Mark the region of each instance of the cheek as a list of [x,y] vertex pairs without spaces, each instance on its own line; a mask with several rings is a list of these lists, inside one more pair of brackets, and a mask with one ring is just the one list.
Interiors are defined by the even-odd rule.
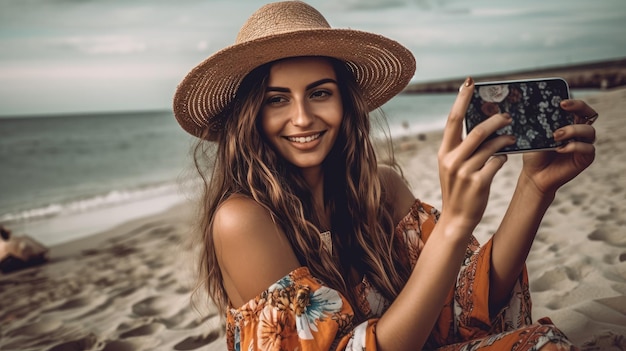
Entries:
[[343,120],[343,110],[341,105],[336,108],[335,113],[332,119],[332,123],[335,127],[339,128],[342,124]]
[[275,121],[273,124],[273,120],[263,112],[262,112],[260,116],[260,121],[261,131],[263,135],[264,136],[269,139],[272,137],[273,131],[274,133],[276,128],[275,123]]
[[332,127],[338,127],[342,124],[343,116],[343,109],[341,104],[337,103],[331,103],[333,104],[328,104],[317,106],[312,113],[318,116],[322,121],[325,125]]

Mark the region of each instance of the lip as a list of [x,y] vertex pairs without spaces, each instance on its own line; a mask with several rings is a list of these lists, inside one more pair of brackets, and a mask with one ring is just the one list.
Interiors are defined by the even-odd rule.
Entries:
[[[285,136],[283,136],[283,139],[289,142],[290,145],[300,150],[307,150],[315,148],[316,146],[320,144],[323,137],[326,131],[320,131],[318,132],[313,132],[296,134]],[[308,137],[310,140],[306,140]],[[295,139],[301,139],[296,141]]]

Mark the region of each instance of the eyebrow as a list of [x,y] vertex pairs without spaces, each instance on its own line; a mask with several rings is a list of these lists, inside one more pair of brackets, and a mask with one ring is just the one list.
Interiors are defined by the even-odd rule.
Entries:
[[[325,78],[311,83],[306,86],[305,89],[308,90],[323,84],[330,83],[338,84],[337,81],[331,78]],[[274,87],[268,86],[266,90],[266,91],[285,92],[290,92],[289,88],[278,87]]]

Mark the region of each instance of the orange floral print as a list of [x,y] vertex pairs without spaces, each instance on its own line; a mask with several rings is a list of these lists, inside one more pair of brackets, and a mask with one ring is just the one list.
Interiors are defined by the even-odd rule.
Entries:
[[[361,299],[356,307],[350,306],[345,298],[338,292],[324,285],[310,273],[307,267],[299,267],[271,286],[267,290],[238,309],[232,308],[227,312],[226,336],[228,349],[237,351],[272,350],[308,351],[315,350],[376,350],[375,329],[378,319],[390,305],[365,277],[355,289]],[[535,351],[548,344],[559,350],[577,350],[547,317],[532,325],[531,313],[531,302],[526,271],[522,272],[506,306],[491,314],[488,307],[489,267],[491,256],[491,240],[480,246],[477,240],[472,237],[466,251],[466,256],[455,285],[448,295],[447,300],[425,345],[425,349],[448,351],[500,350]],[[439,217],[439,212],[434,208],[417,200],[409,213],[397,226],[395,232],[400,258],[410,267],[414,266]],[[363,321],[355,321],[353,308],[357,308],[370,319]]]

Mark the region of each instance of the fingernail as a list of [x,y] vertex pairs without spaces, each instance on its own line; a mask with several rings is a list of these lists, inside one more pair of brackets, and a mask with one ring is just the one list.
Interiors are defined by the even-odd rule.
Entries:
[[464,83],[464,86],[468,87],[472,85],[474,82],[471,76],[467,77]]
[[563,100],[561,103],[562,106],[565,107],[571,106],[573,104],[572,100],[566,99],[567,100]]
[[459,92],[463,90],[464,87],[468,87],[472,85],[473,83],[473,79],[471,77],[467,77],[465,81],[463,83],[459,88]]
[[564,130],[558,130],[554,132],[554,139],[557,140],[561,139],[564,136],[565,132]]

